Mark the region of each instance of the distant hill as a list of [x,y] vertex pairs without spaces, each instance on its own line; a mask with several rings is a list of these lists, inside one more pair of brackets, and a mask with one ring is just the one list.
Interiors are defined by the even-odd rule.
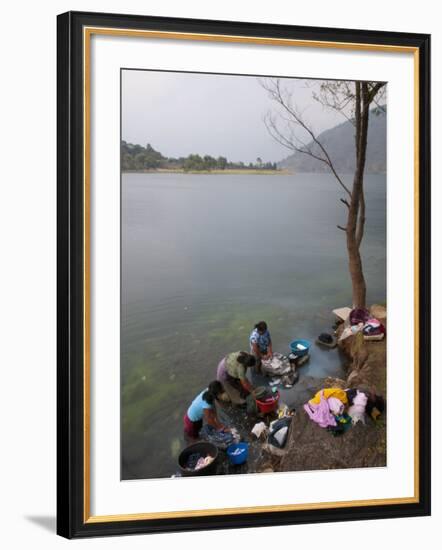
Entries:
[[[352,123],[347,121],[321,133],[318,138],[326,149],[338,173],[354,173],[355,161],[355,146],[354,137],[355,129]],[[365,171],[369,173],[386,172],[386,112],[379,109],[375,109],[370,112],[368,136],[366,166]],[[305,173],[328,172],[329,170],[326,164],[311,157],[304,153],[296,152],[278,163],[278,168],[287,169],[291,171]],[[315,145],[311,148],[314,152],[319,151]]]

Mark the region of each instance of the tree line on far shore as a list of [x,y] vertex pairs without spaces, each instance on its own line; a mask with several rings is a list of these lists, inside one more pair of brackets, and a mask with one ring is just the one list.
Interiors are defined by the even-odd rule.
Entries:
[[232,162],[228,161],[226,157],[220,156],[216,158],[209,155],[200,156],[199,154],[191,154],[186,157],[173,158],[164,156],[149,144],[144,147],[137,144],[132,144],[122,140],[121,147],[121,153],[122,171],[129,171],[156,170],[162,169],[192,171],[206,171],[232,169],[239,170],[243,169],[264,170],[277,170],[277,163],[263,162],[259,156],[256,160],[256,163]]

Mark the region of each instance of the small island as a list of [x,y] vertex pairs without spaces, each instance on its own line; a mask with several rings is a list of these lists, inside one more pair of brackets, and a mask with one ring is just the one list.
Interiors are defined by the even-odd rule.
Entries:
[[264,162],[258,156],[255,163],[232,162],[222,155],[217,158],[208,155],[190,154],[186,157],[173,158],[164,156],[158,151],[153,148],[149,143],[144,147],[138,144],[131,144],[123,140],[121,144],[121,164],[123,172],[132,172],[181,173],[200,173],[223,174],[263,174],[267,175],[280,174],[287,174],[288,170],[279,168],[276,162]]

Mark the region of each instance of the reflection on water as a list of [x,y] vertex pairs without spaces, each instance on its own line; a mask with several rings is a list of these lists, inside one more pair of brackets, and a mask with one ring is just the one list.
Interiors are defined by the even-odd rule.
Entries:
[[[296,337],[314,340],[319,333],[330,330],[332,308],[351,304],[351,288],[347,268],[345,235],[335,227],[345,222],[345,208],[339,201],[340,193],[333,177],[323,174],[302,174],[286,176],[150,174],[124,174],[122,184],[122,273],[121,378],[122,479],[168,477],[176,470],[176,458],[182,446],[182,417],[192,398],[214,378],[219,360],[228,352],[248,348],[248,336],[256,321],[266,320],[271,330],[275,351],[288,352],[288,343]],[[368,303],[384,302],[386,293],[385,175],[366,176],[367,223],[362,252],[368,291]],[[310,364],[302,368],[302,376],[342,375],[342,363],[337,351],[326,351],[313,347]]]

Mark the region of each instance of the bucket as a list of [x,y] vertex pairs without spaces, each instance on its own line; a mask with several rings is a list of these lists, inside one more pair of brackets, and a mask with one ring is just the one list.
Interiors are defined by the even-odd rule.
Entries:
[[308,340],[302,339],[298,339],[293,341],[290,343],[290,348],[292,352],[293,353],[299,357],[302,357],[308,354],[311,344]]
[[238,465],[242,464],[246,462],[248,457],[248,444],[244,442],[241,443],[233,444],[227,448],[227,455],[231,464],[234,465]]
[[[208,442],[198,442],[189,446],[182,450],[178,457],[178,465],[183,476],[201,476],[214,474],[216,470],[216,465],[218,454],[218,450],[216,446]],[[188,458],[195,453],[197,453],[203,456],[211,455],[215,458],[209,465],[197,470],[189,470],[186,466]]]
[[264,400],[262,400],[256,399],[256,403],[258,408],[261,413],[269,413],[275,411],[278,407],[279,398],[279,394],[280,393],[276,392],[271,397]]

